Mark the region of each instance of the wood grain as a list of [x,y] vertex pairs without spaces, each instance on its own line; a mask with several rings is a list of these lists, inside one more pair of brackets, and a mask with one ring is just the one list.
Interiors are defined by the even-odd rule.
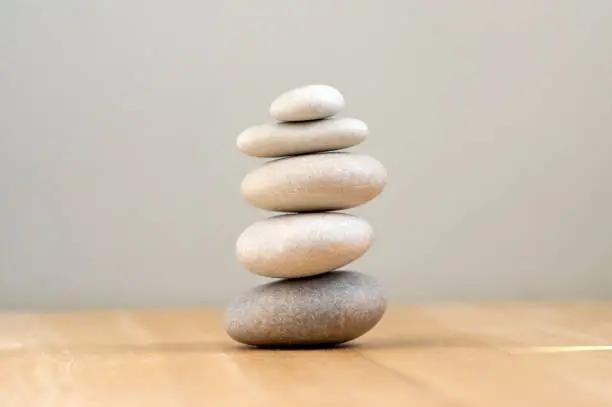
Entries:
[[376,328],[353,345],[336,349],[275,351],[251,349],[235,344],[221,330],[221,311],[211,309],[162,311],[127,310],[41,314],[0,313],[0,405],[4,407],[65,406],[138,406],[157,407],[174,406],[287,406],[292,403],[298,406],[464,406],[468,407],[545,406],[612,406],[612,302],[562,303],[455,304],[444,306],[392,308]]

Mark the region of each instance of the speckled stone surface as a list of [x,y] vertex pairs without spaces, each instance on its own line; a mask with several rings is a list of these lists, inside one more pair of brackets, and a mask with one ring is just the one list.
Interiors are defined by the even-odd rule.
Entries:
[[352,214],[333,213],[315,213],[283,215],[255,222],[246,229],[237,240],[236,253],[238,260],[247,270],[259,275],[275,278],[290,278],[310,276],[330,271],[346,265],[360,257],[370,248],[373,237],[373,228],[364,220]]
[[343,95],[335,88],[331,86],[322,84],[316,84],[299,87],[285,92],[276,98],[270,105],[270,113],[273,118],[280,121],[301,121],[321,119],[333,116],[341,111],[345,105],[345,101]]
[[286,212],[295,212],[341,210],[359,206],[377,197],[383,190],[386,184],[386,170],[380,162],[369,155],[340,152],[332,152],[283,158],[269,162],[249,172],[242,181],[241,189],[244,199],[252,205],[263,210]]
[[237,139],[237,147],[244,154],[256,157],[278,157],[317,152],[337,150],[354,146],[363,142],[369,134],[368,126],[362,121],[352,118],[331,118],[327,119],[303,122],[283,123],[267,123],[250,127],[240,133]]
[[226,311],[224,324],[228,335],[236,341],[247,345],[262,346],[334,345],[354,340],[372,329],[381,319],[386,309],[386,298],[379,282],[373,277],[362,273],[347,271],[335,271],[315,276],[298,279],[286,279],[258,286],[235,299]]

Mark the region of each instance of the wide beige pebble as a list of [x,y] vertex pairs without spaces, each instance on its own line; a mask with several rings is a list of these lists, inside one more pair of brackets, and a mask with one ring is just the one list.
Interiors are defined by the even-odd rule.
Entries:
[[340,213],[310,213],[302,214],[283,215],[255,222],[244,231],[237,240],[236,253],[239,262],[248,270],[259,275],[275,278],[292,278],[309,276],[327,272],[345,266],[363,255],[372,246],[373,230],[369,223],[356,216]]
[[273,118],[280,121],[301,121],[322,119],[333,116],[341,111],[345,105],[345,101],[343,95],[335,88],[331,86],[322,84],[318,84],[299,87],[286,92],[277,97],[270,105],[270,113]]
[[382,288],[375,277],[362,273],[347,271],[334,271],[315,276],[296,279],[281,280],[256,287],[235,299],[226,310],[224,318],[225,329],[229,336],[238,342],[248,345],[274,347],[309,345],[336,345],[356,339],[371,330],[382,318],[388,305]]
[[380,162],[369,155],[343,152],[333,152],[284,158],[269,162],[249,172],[242,181],[241,190],[244,199],[252,205],[263,210],[286,212],[302,212],[340,210],[352,208],[364,204],[378,196],[386,185],[386,170]]
[[368,126],[361,120],[350,118],[331,118],[327,119],[303,122],[295,122],[267,123],[250,127],[239,134],[237,141],[237,148],[246,155],[257,157],[278,157],[343,149],[357,145],[364,141],[369,133]]

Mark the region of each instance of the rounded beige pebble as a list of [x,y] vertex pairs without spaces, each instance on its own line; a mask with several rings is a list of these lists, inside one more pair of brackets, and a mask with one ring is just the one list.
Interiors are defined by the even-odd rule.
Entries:
[[299,156],[280,159],[269,162],[249,172],[244,178],[241,185],[241,191],[245,200],[259,209],[283,212],[303,212],[341,210],[359,206],[377,197],[386,185],[386,170],[380,162],[368,155],[342,152],[334,152]]
[[255,287],[233,301],[225,312],[224,324],[228,335],[236,341],[248,345],[273,347],[315,345],[336,345],[356,339],[372,329],[381,319],[386,309],[386,299],[381,286],[375,278],[366,274],[348,271],[334,271],[329,273],[298,279],[281,280]]
[[328,85],[309,85],[293,89],[282,94],[274,100],[270,106],[270,115],[277,120],[290,122],[322,119],[333,116],[341,111],[345,105],[345,101],[343,95],[336,89]]
[[310,213],[304,214],[283,215],[255,222],[244,231],[237,240],[236,253],[238,260],[247,270],[259,275],[275,278],[292,278],[310,276],[331,271],[346,265],[360,257],[370,248],[373,238],[373,230],[369,223],[356,216],[340,213]]
[[332,118],[323,120],[289,123],[268,123],[250,127],[238,135],[237,146],[240,151],[247,155],[257,157],[278,157],[309,153],[337,150],[354,146],[363,142],[369,134],[368,126],[361,120],[350,118]]

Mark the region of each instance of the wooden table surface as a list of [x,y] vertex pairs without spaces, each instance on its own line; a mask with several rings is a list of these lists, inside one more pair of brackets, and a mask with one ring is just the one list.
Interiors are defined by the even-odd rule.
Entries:
[[89,406],[119,407],[246,406],[286,407],[293,403],[297,406],[384,406],[421,407],[442,406],[491,407],[520,406],[565,407],[612,406],[612,302],[584,303],[539,303],[461,304],[429,307],[391,308],[376,328],[353,345],[331,350],[272,351],[246,348],[233,343],[221,329],[221,313],[217,310],[132,311],[77,312],[64,314],[0,314],[0,407]]

